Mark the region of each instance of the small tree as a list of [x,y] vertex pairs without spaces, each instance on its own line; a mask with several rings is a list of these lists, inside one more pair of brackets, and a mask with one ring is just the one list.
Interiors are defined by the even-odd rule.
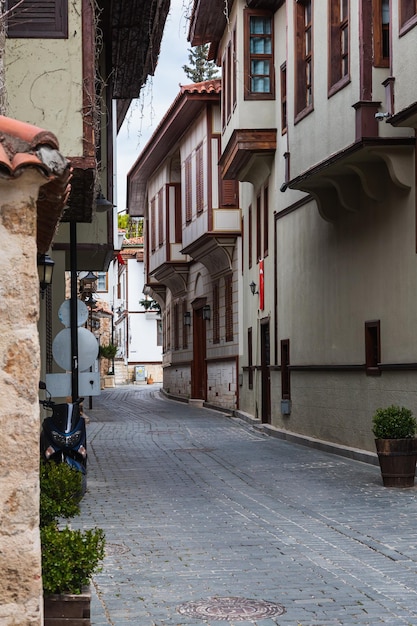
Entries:
[[189,57],[190,65],[184,65],[182,68],[188,77],[195,83],[204,81],[219,77],[218,76],[218,69],[213,61],[208,60],[209,44],[204,44],[199,46],[189,49]]

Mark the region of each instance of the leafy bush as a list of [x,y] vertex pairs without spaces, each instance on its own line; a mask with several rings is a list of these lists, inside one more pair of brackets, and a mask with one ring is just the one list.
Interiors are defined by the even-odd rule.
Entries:
[[118,349],[117,345],[116,345],[109,343],[110,344],[100,345],[99,348],[99,355],[104,358],[109,359],[113,359],[116,355]]
[[59,518],[72,518],[80,513],[80,503],[82,496],[82,474],[65,463],[56,464],[52,462],[43,463],[40,468],[40,524],[42,567],[42,579],[44,594],[48,595],[56,593],[81,593],[82,587],[88,584],[92,574],[99,570],[99,563],[104,557],[105,538],[103,530],[97,528],[84,531],[71,529],[67,526],[60,530],[57,522]]
[[45,595],[61,593],[69,593],[78,594],[82,592],[82,587],[88,584],[92,575],[100,570],[99,563],[104,557],[105,539],[103,530],[98,528],[84,531],[71,529],[67,527],[60,530],[54,522],[41,528],[42,570],[43,589]]
[[378,408],[373,417],[373,433],[376,439],[390,439],[413,438],[417,430],[417,421],[409,409],[402,407],[392,405],[386,408]]
[[80,509],[79,505],[82,495],[82,478],[81,473],[75,470],[65,463],[58,464],[51,462],[46,463],[42,462],[40,468],[40,525],[45,526],[60,518],[71,518],[80,514]]

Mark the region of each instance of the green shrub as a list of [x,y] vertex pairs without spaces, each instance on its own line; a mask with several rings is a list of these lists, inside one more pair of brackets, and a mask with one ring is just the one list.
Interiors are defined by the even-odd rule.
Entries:
[[41,528],[42,570],[43,589],[45,595],[61,593],[69,593],[78,594],[82,592],[82,587],[88,584],[92,575],[100,570],[99,563],[104,557],[105,539],[103,530],[98,528],[84,531],[71,529],[67,527],[60,530],[54,522]]
[[99,356],[108,359],[108,360],[113,359],[116,355],[118,349],[117,345],[112,344],[110,343],[111,344],[101,345],[99,347]]
[[82,495],[82,478],[81,473],[72,468],[67,463],[42,462],[40,468],[40,525],[44,526],[60,518],[71,518],[80,514],[80,509],[79,505]]
[[386,408],[378,408],[373,417],[373,433],[376,439],[390,439],[413,438],[417,430],[417,422],[410,409],[393,405]]

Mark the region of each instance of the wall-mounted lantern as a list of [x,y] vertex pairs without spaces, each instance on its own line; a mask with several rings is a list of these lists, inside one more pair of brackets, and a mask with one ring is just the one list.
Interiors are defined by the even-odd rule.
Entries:
[[40,287],[42,298],[43,298],[47,287],[52,283],[53,272],[54,262],[52,258],[47,254],[39,254],[37,260],[37,265]]
[[204,305],[202,311],[202,316],[203,320],[210,321],[211,317],[211,312],[210,305]]
[[253,280],[249,285],[252,295],[260,294],[259,293],[256,289],[257,286],[255,282]]
[[188,311],[184,313],[183,320],[184,326],[191,326],[191,313]]
[[96,199],[96,211],[99,212],[104,212],[108,211],[114,207],[115,205],[106,198],[105,197],[101,191],[97,194]]

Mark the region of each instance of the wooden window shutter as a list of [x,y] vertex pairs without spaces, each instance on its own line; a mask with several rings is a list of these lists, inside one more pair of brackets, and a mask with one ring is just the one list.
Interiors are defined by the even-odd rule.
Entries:
[[196,149],[196,208],[197,214],[203,213],[204,203],[204,190],[203,161],[203,146],[201,143]]
[[154,252],[156,248],[156,236],[155,223],[156,219],[155,204],[155,197],[151,199],[150,208],[150,216],[151,244],[151,251]]
[[220,343],[220,323],[219,290],[219,284],[217,281],[213,286],[213,344],[216,344]]
[[7,7],[11,12],[8,17],[8,22],[7,33],[10,38],[68,38],[68,0],[24,0],[20,5],[18,0],[8,0]]
[[221,180],[220,191],[220,207],[229,206],[238,207],[238,181],[234,180]]
[[185,164],[185,215],[186,223],[190,223],[192,218],[192,168],[191,155],[186,158]]
[[225,338],[226,342],[233,341],[233,288],[232,275],[225,276],[225,326],[226,324],[225,333]]
[[164,226],[163,215],[163,189],[161,189],[158,193],[158,243],[160,248],[163,244],[163,237],[164,231],[163,224]]
[[178,303],[175,303],[173,312],[174,314],[174,350],[178,350],[179,348],[179,308]]
[[182,311],[183,323],[182,327],[183,331],[183,342],[182,346],[184,350],[188,348],[188,326],[184,323],[185,319],[185,314],[187,311],[187,305],[186,301],[183,301],[182,306]]

